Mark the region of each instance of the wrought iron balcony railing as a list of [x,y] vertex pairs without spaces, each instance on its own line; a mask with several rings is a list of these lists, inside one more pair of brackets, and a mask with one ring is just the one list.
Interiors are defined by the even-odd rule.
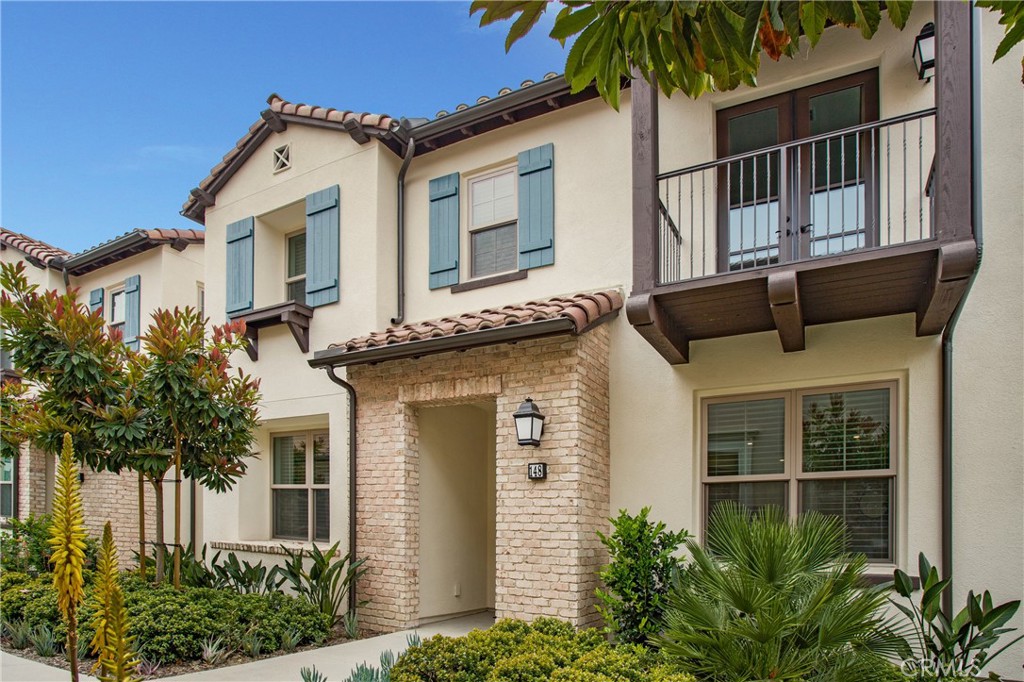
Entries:
[[933,215],[929,186],[935,143],[935,109],[930,109],[736,155],[658,175],[660,222],[658,252],[658,283],[667,284],[710,275],[930,239],[934,236]]

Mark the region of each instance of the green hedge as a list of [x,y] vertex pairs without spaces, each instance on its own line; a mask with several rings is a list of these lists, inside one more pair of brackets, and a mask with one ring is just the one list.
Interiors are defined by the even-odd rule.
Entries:
[[[265,595],[236,593],[232,590],[205,588],[184,588],[178,592],[168,585],[157,587],[142,582],[135,574],[122,573],[122,582],[130,623],[130,634],[136,637],[137,654],[151,661],[165,662],[200,659],[203,640],[212,637],[223,636],[226,646],[237,647],[245,634],[256,634],[262,639],[264,652],[278,650],[283,632],[293,629],[301,635],[301,643],[320,643],[331,633],[328,619],[308,603],[280,593]],[[59,616],[51,576],[43,576],[34,579],[22,574],[5,572],[0,580],[0,610],[7,621],[25,621],[34,627],[44,624],[51,626],[62,640],[67,631]],[[87,599],[80,614],[79,638],[92,639],[93,631],[89,623],[92,613],[89,597],[91,590],[87,588]]]
[[612,647],[602,633],[593,629],[576,632],[570,624],[558,620],[542,618],[531,624],[513,620],[502,620],[486,631],[476,631],[459,638],[436,636],[409,650],[400,657],[391,671],[391,682],[589,682],[694,682],[694,678],[643,647],[631,645]]

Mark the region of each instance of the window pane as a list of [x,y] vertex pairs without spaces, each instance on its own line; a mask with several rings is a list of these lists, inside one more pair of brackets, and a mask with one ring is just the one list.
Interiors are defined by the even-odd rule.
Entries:
[[707,469],[709,476],[729,476],[785,473],[785,401],[781,398],[712,404],[708,406]]
[[307,540],[309,536],[308,531],[308,490],[273,490],[274,536],[280,538]]
[[739,483],[715,483],[707,486],[707,510],[709,518],[718,504],[729,501],[735,502],[753,511],[772,505],[786,509],[787,485],[786,481],[771,481],[767,482]]
[[14,517],[13,506],[13,484],[7,483],[5,484],[0,484],[0,516],[7,517]]
[[883,388],[837,393],[806,395],[802,399],[803,438],[803,471],[810,472],[852,471],[890,468],[890,389]]
[[870,559],[878,561],[892,561],[891,520],[892,479],[884,478],[867,479],[817,480],[800,482],[801,511],[816,511],[823,514],[839,516],[846,524],[849,551],[863,553]]
[[288,256],[288,272],[287,277],[289,278],[306,274],[306,233],[301,233],[289,237],[287,246]]
[[313,490],[315,503],[314,514],[314,540],[326,542],[329,541],[330,531],[329,504],[329,490]]
[[124,291],[118,291],[111,294],[111,301],[110,320],[112,324],[117,324],[125,322],[124,296]]
[[14,465],[14,461],[12,457],[0,458],[0,482],[13,482]]
[[516,214],[515,197],[515,183],[514,170],[510,170],[499,175],[471,182],[471,214],[470,225],[475,227],[515,218]]
[[273,438],[273,484],[278,485],[306,485],[306,447],[305,438],[301,436],[283,436]]
[[490,275],[516,269],[518,260],[517,245],[517,225],[513,223],[495,228],[474,232],[471,236],[472,263],[471,270],[471,277],[477,277]]
[[321,434],[315,434],[313,437],[313,484],[329,484],[329,435],[325,433]]
[[305,304],[305,291],[306,283],[305,279],[301,279],[287,284],[287,300]]

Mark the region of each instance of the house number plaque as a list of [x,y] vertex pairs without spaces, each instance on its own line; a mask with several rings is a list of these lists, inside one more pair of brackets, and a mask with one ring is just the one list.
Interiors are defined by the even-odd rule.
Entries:
[[528,463],[528,480],[542,480],[547,478],[547,467],[546,463]]

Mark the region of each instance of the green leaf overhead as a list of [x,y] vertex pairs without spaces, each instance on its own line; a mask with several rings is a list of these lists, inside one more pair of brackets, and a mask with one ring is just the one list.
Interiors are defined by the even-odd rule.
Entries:
[[[811,48],[816,45],[827,25],[856,27],[865,38],[873,37],[880,25],[883,8],[879,0],[691,0],[683,2],[624,0],[562,0],[549,37],[562,42],[577,37],[567,56],[564,75],[575,93],[594,83],[601,96],[617,109],[622,80],[638,76],[655,79],[666,96],[678,90],[693,98],[713,90],[731,90],[742,84],[755,85],[762,53],[775,60],[796,55],[803,35]],[[470,14],[480,13],[480,26],[512,21],[505,41],[507,50],[530,31],[554,2],[489,2],[477,0],[471,4]],[[885,5],[891,23],[902,30],[914,5],[912,0],[896,0]]]

